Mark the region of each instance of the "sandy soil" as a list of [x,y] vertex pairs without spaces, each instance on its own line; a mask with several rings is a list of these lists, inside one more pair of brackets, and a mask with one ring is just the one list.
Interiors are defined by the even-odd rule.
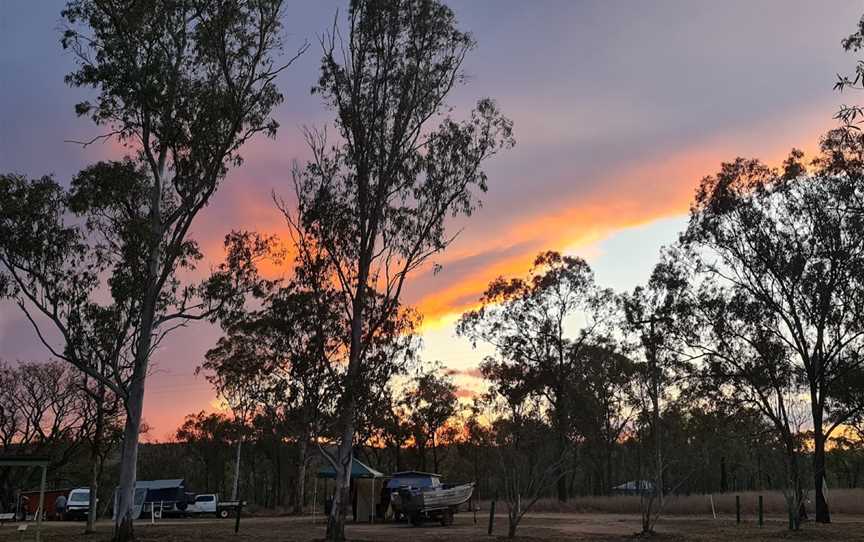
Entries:
[[[769,518],[761,529],[753,522],[736,525],[733,518],[717,519],[689,516],[663,518],[658,526],[656,540],[669,541],[689,540],[709,542],[733,540],[737,542],[771,540],[836,540],[841,541],[864,540],[864,517],[854,516],[837,517],[833,524],[826,526],[806,524],[800,532],[792,533],[786,530],[781,518]],[[154,526],[145,521],[136,525],[136,534],[140,541],[193,541],[220,542],[224,541],[309,542],[323,539],[324,527],[320,520],[315,525],[310,518],[256,518],[242,518],[239,536],[233,534],[234,520],[196,519],[162,520]],[[639,528],[639,517],[635,515],[603,514],[567,514],[545,513],[525,517],[517,533],[517,540],[538,540],[553,541],[576,540],[609,541],[634,540],[634,534]],[[487,535],[488,516],[478,516],[476,526],[470,513],[459,514],[453,526],[447,527],[431,524],[418,528],[405,524],[349,525],[348,535],[351,540],[429,542],[433,541],[464,542],[490,541]],[[83,523],[49,523],[44,524],[42,539],[47,542],[102,542],[110,540],[111,526],[109,522],[100,523],[96,535],[83,536]],[[0,542],[20,541],[17,525],[8,523],[0,528]],[[506,516],[498,515],[495,520],[494,538],[506,539]],[[22,540],[35,540],[35,525],[31,525]]]

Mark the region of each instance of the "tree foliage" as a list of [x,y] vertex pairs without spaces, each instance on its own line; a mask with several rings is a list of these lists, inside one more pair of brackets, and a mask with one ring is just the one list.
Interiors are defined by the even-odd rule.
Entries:
[[344,540],[344,519],[348,504],[348,479],[358,408],[362,369],[368,358],[370,344],[396,312],[407,277],[453,241],[444,226],[448,215],[470,214],[479,202],[478,193],[486,190],[487,180],[480,163],[513,143],[511,122],[501,116],[492,100],[481,100],[467,121],[456,122],[447,115],[446,98],[454,86],[463,81],[462,62],[474,44],[470,35],[459,30],[452,10],[436,0],[355,0],[350,3],[345,31],[336,25],[322,41],[323,55],[319,80],[313,91],[335,115],[336,143],[330,144],[325,131],[308,131],[306,136],[314,158],[305,166],[296,168],[294,176],[298,206],[296,213],[283,206],[300,242],[324,255],[337,281],[340,303],[349,318],[347,371],[342,382],[339,410],[340,444],[335,464],[339,485],[328,527],[328,538]]
[[[765,412],[775,411],[777,393],[802,385],[809,397],[814,431],[814,466],[817,521],[830,521],[823,493],[825,439],[861,410],[861,388],[853,386],[862,370],[864,338],[861,316],[864,305],[864,244],[862,215],[856,212],[862,197],[860,177],[852,162],[859,149],[833,131],[824,140],[822,156],[809,172],[801,160],[802,154],[795,150],[779,171],[755,161],[741,159],[725,164],[716,176],[707,178],[700,185],[684,240],[703,252],[699,268],[717,284],[707,296],[715,299],[709,309],[721,312],[711,319],[726,356],[716,356],[726,373],[746,376],[758,402],[771,401]],[[774,398],[757,397],[773,391]],[[726,294],[716,301],[721,287]]]
[[[542,401],[544,415],[554,428],[559,448],[559,456],[564,456],[570,446],[577,397],[575,380],[586,357],[607,340],[615,309],[612,292],[595,286],[592,270],[584,260],[561,255],[555,252],[545,252],[537,256],[527,278],[497,279],[490,284],[480,301],[480,308],[464,313],[458,324],[456,331],[476,344],[481,341],[494,347],[495,355],[487,359],[482,366],[483,375],[491,381],[493,389],[514,406],[533,399]],[[559,478],[559,499],[566,500],[566,488]]]

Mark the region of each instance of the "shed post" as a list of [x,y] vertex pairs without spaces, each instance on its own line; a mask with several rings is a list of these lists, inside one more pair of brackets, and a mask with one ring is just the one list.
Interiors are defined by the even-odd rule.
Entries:
[[41,535],[42,517],[44,513],[44,496],[46,483],[47,465],[43,463],[42,467],[38,513],[37,524],[36,541],[41,542]]
[[375,485],[376,478],[373,476],[371,486],[371,498],[370,502],[371,506],[370,523],[374,524],[374,520],[376,512],[377,512],[376,508],[375,497],[376,492],[375,491]]
[[[312,523],[315,524],[316,522],[316,517],[317,497],[317,493],[318,477],[316,476],[314,480],[313,500],[312,513]],[[326,495],[326,488],[325,493]]]

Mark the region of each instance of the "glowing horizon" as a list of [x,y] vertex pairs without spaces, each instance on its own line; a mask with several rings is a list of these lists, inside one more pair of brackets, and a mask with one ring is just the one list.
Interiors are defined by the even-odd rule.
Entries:
[[[473,32],[479,47],[467,58],[468,84],[455,90],[451,102],[459,119],[479,96],[492,96],[514,122],[517,147],[488,162],[489,188],[482,207],[471,218],[454,221],[450,230],[465,229],[448,250],[434,259],[444,267],[437,275],[426,267],[410,278],[404,301],[424,313],[422,356],[452,368],[463,396],[483,389],[474,371],[485,353],[453,335],[454,322],[462,311],[474,305],[489,282],[498,275],[523,277],[538,251],[552,249],[585,257],[594,269],[598,283],[623,291],[646,279],[660,246],[674,241],[700,179],[717,171],[721,162],[747,155],[777,165],[794,146],[812,154],[843,97],[831,92],[835,74],[853,70],[855,59],[842,51],[839,40],[852,31],[861,13],[857,2],[841,2],[827,10],[806,2],[732,2],[716,5],[660,1],[648,4],[610,2],[560,3],[556,9],[530,10],[521,1],[449,1],[463,27]],[[62,79],[73,60],[59,49],[56,26],[63,1],[11,4],[0,27],[0,68],[13,76],[2,84],[0,169],[34,177],[53,172],[64,183],[88,163],[121,157],[125,149],[108,143],[82,148],[62,141],[88,138],[99,132],[87,120],[74,118],[73,106],[83,95],[64,86]],[[206,256],[201,273],[221,261],[223,236],[234,228],[285,236],[285,221],[270,199],[273,192],[291,201],[290,167],[308,157],[299,127],[325,125],[332,116],[308,90],[316,78],[319,56],[314,48],[279,79],[287,100],[275,114],[282,127],[276,140],[257,138],[243,149],[244,165],[231,173],[192,229]],[[219,336],[218,327],[195,324],[170,336],[156,356],[145,399],[145,416],[156,440],[169,437],[188,413],[219,408],[209,384],[192,372]],[[43,360],[49,358],[23,317],[9,302],[0,304],[0,359]],[[340,0],[292,5],[286,22],[288,49],[330,23]],[[789,32],[765,33],[765,27],[787,28]],[[267,268],[267,274],[285,273],[284,266]]]

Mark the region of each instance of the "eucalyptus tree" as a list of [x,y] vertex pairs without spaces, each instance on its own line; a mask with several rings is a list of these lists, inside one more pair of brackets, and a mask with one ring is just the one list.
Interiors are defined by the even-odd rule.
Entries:
[[[480,299],[480,308],[464,313],[457,324],[457,333],[468,338],[475,344],[482,342],[492,346],[496,352],[484,365],[484,376],[492,379],[492,384],[503,396],[525,394],[543,399],[547,405],[546,414],[554,430],[559,457],[564,457],[571,443],[572,415],[575,404],[574,377],[581,361],[589,349],[604,341],[614,320],[615,304],[611,291],[596,287],[591,269],[584,260],[549,251],[539,254],[526,278],[495,279]],[[557,477],[559,501],[567,500],[566,479]]]
[[[264,368],[267,357],[260,338],[253,333],[243,333],[245,299],[240,299],[219,312],[218,317],[230,332],[224,337],[220,338],[216,346],[206,352],[206,361],[196,369],[196,375],[204,369],[206,378],[213,386],[219,397],[230,409],[237,428],[237,435],[232,500],[238,500],[242,446],[251,422],[271,388],[270,372]],[[261,277],[258,271],[258,261],[264,259],[278,260],[279,256],[274,249],[276,242],[275,238],[262,236],[254,233],[234,231],[227,235],[225,243],[227,254],[224,266],[227,272],[235,276],[243,276],[251,295],[259,298],[275,284]]]
[[835,131],[824,137],[822,153],[808,171],[799,151],[793,151],[781,170],[770,168],[754,160],[740,159],[723,165],[719,173],[701,182],[683,240],[700,251],[700,271],[729,291],[737,329],[744,334],[735,340],[760,357],[747,358],[759,362],[757,377],[767,386],[774,377],[803,386],[808,395],[813,433],[813,463],[816,521],[830,522],[829,507],[824,495],[825,465],[825,443],[835,430],[861,412],[864,389],[859,385],[864,367],[864,241],[864,216],[858,210],[864,193],[861,173],[862,139]]
[[754,299],[746,290],[719,286],[715,280],[702,282],[694,299],[692,319],[694,332],[688,341],[692,354],[706,361],[696,375],[704,396],[718,404],[733,403],[742,408],[753,409],[769,421],[783,452],[786,479],[785,488],[791,529],[796,530],[800,525],[804,503],[804,494],[799,465],[802,445],[800,434],[801,427],[796,398],[802,393],[801,382],[797,376],[792,351],[771,332],[778,327],[778,316]]
[[[325,426],[332,413],[335,379],[342,356],[343,343],[339,338],[344,318],[338,310],[334,292],[328,287],[325,269],[310,270],[298,260],[291,280],[267,280],[260,276],[257,267],[260,259],[281,260],[282,254],[275,239],[246,232],[235,232],[230,235],[231,247],[227,265],[233,274],[244,274],[252,287],[246,299],[231,310],[221,312],[219,320],[226,334],[207,352],[205,361],[199,369],[238,415],[252,415],[263,409],[275,409],[286,425],[299,450],[295,513],[302,513],[305,491],[304,486],[309,444],[325,433]],[[239,442],[236,464],[239,465]]]
[[[852,135],[859,131],[861,120],[864,115],[864,107],[856,104],[849,105],[843,104],[835,116],[849,131],[848,134]],[[853,75],[838,74],[834,89],[843,92],[849,90],[859,90],[864,89],[864,60],[858,60]],[[864,47],[864,17],[860,17],[855,31],[840,42],[846,52],[859,53]],[[864,212],[864,207],[859,207],[858,212]]]
[[594,493],[609,494],[613,484],[613,468],[617,444],[633,420],[634,382],[638,377],[636,364],[618,350],[614,343],[583,348],[573,360],[572,392],[573,396],[571,417],[574,434],[585,443],[585,448],[597,474]]
[[184,443],[194,459],[200,462],[205,491],[221,492],[225,491],[225,480],[226,464],[230,461],[231,447],[231,440],[237,440],[237,426],[229,416],[218,412],[214,413],[201,412],[186,415],[182,424],[176,431],[174,436],[176,441]]
[[[494,476],[491,483],[495,492],[505,501],[508,517],[508,538],[514,538],[519,525],[525,516],[539,500],[568,473],[564,465],[567,459],[556,444],[549,442],[548,433],[553,430],[544,414],[545,407],[541,399],[518,383],[514,385],[499,385],[504,382],[499,378],[482,398],[481,403],[475,403],[475,415],[482,411],[487,419],[493,420],[488,428],[476,423],[469,424],[470,437],[475,443],[487,446],[491,460],[488,469]],[[492,360],[487,360],[480,369],[487,377],[508,369]]]
[[652,453],[654,491],[649,500],[643,499],[643,533],[647,534],[653,532],[653,526],[662,511],[665,487],[664,472],[668,467],[664,459],[664,442],[662,422],[663,407],[686,366],[681,354],[681,337],[690,334],[684,326],[688,321],[686,317],[690,306],[688,296],[688,277],[686,268],[680,265],[679,256],[674,249],[662,253],[660,262],[654,267],[647,283],[620,297],[624,315],[623,330],[625,334],[636,339],[637,349],[643,352],[642,361],[636,367],[637,380],[636,403],[650,421],[650,431],[654,441]]
[[44,362],[22,362],[14,366],[0,361],[0,381],[4,386],[0,399],[0,412],[2,445],[6,453],[22,453],[51,456],[51,467],[59,467],[68,462],[81,446],[81,440],[89,429],[91,419],[86,417],[86,398],[72,370],[60,361]]
[[337,489],[328,525],[328,539],[344,540],[344,520],[350,504],[349,479],[358,410],[363,408],[359,394],[372,340],[396,311],[408,276],[448,246],[455,236],[446,233],[445,220],[448,215],[469,215],[479,202],[478,193],[487,190],[487,178],[480,164],[496,152],[513,144],[510,121],[502,117],[492,100],[482,99],[465,122],[456,122],[448,116],[447,98],[454,86],[464,81],[463,61],[474,45],[473,37],[457,28],[454,12],[437,0],[354,0],[349,4],[345,29],[334,28],[322,41],[321,78],[313,90],[335,114],[337,143],[328,143],[325,132],[306,132],[313,158],[305,167],[298,167],[294,175],[298,204],[296,212],[283,206],[290,224],[328,258],[349,325],[344,335],[348,360],[338,404],[338,452],[333,464],[337,472]]
[[426,470],[426,454],[427,446],[431,443],[433,459],[433,472],[439,472],[438,444],[440,431],[451,418],[456,414],[457,406],[456,386],[448,375],[439,375],[440,366],[434,365],[427,370],[419,374],[408,384],[408,388],[404,395],[403,403],[406,407],[407,420],[420,460],[419,470]]
[[[65,78],[70,86],[94,88],[96,100],[76,105],[77,114],[89,117],[106,132],[89,142],[115,138],[135,155],[124,162],[103,165],[78,186],[73,211],[84,218],[87,233],[102,237],[96,265],[59,244],[87,244],[80,228],[65,225],[66,237],[40,239],[38,229],[29,235],[40,254],[26,253],[7,242],[5,266],[19,291],[35,306],[44,292],[48,292],[38,309],[58,328],[70,327],[55,311],[42,308],[57,303],[71,306],[100,288],[99,279],[109,272],[107,284],[116,305],[128,308],[130,327],[117,336],[127,337],[128,377],[103,381],[123,398],[126,422],[119,487],[116,540],[132,539],[131,512],[146,375],[153,350],[168,331],[189,320],[203,318],[210,313],[197,288],[182,283],[178,270],[193,267],[202,255],[188,233],[197,214],[205,207],[231,167],[241,164],[240,147],[258,132],[273,135],[277,128],[269,113],[282,99],[274,80],[293,60],[274,58],[281,48],[281,0],[226,1],[69,0],[62,13],[66,25],[61,44],[73,53],[79,67]],[[71,269],[82,281],[63,280],[69,290],[55,296],[56,286],[29,261],[34,258],[60,276]],[[98,379],[95,370],[87,374]]]

